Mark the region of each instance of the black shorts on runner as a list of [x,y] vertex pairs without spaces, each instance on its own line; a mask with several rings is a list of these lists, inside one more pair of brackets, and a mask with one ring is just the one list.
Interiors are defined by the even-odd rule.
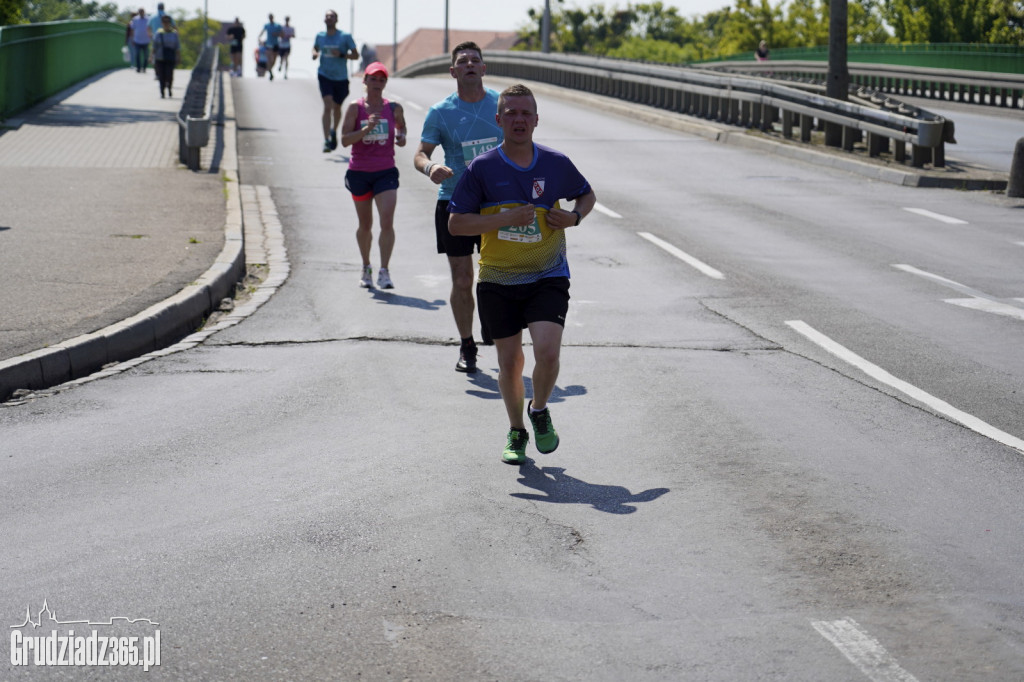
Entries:
[[449,214],[448,210],[449,200],[438,200],[435,211],[435,223],[437,247],[437,252],[451,257],[472,256],[475,247],[478,252],[481,241],[480,236],[472,236],[452,235],[448,229]]
[[351,193],[355,201],[366,201],[372,199],[376,195],[389,190],[397,190],[399,186],[399,172],[396,166],[392,168],[374,172],[353,170],[346,171],[345,180],[345,186]]
[[517,285],[502,285],[489,282],[477,282],[477,303],[481,322],[489,331],[491,338],[500,339],[512,336],[520,332],[532,322],[549,321],[564,326],[570,298],[569,291],[570,283],[568,277],[550,277],[532,283]]
[[285,57],[289,55],[292,48],[288,47],[279,47],[278,49],[278,53],[280,57]]
[[318,73],[319,88],[322,97],[331,96],[334,103],[341,104],[349,93],[349,80],[335,80],[329,79]]

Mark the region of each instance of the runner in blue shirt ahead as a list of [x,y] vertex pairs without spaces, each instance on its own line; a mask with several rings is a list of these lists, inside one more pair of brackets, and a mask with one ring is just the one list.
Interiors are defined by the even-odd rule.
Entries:
[[323,100],[322,127],[325,140],[322,152],[327,153],[337,148],[337,131],[342,119],[341,105],[349,93],[349,81],[347,61],[360,58],[353,36],[336,28],[338,18],[336,12],[328,10],[325,15],[326,31],[317,34],[312,50],[312,58],[320,61],[318,72],[319,89]]
[[[577,225],[596,206],[596,197],[589,183],[565,155],[533,142],[533,133],[538,121],[536,100],[527,86],[512,85],[501,93],[496,118],[504,133],[501,146],[475,158],[460,180],[451,199],[449,229],[455,235],[482,235],[479,283],[476,290],[481,319],[494,338],[499,368],[498,384],[510,423],[502,461],[518,466],[526,462],[525,450],[529,439],[523,414],[525,401],[523,329],[530,329],[535,364],[532,376],[533,396],[526,411],[533,426],[536,448],[542,453],[554,452],[560,442],[547,405],[559,374],[561,341],[569,303],[569,272],[566,257],[565,229]],[[573,210],[562,209],[561,200],[574,201]]]
[[268,14],[268,24],[265,24],[258,37],[260,40],[266,33],[266,38],[265,42],[267,50],[269,79],[273,81],[273,69],[279,50],[279,40],[282,30],[281,25],[274,22],[274,18],[273,14]]
[[[498,100],[498,92],[484,87],[482,80],[486,70],[480,47],[475,42],[463,42],[453,48],[450,75],[457,80],[457,92],[431,107],[425,120],[420,144],[414,159],[415,167],[440,186],[434,215],[437,251],[447,255],[452,277],[450,302],[461,342],[456,372],[476,373],[478,349],[473,338],[473,320],[475,305],[473,294],[474,274],[472,253],[480,244],[480,236],[467,237],[451,235],[448,230],[448,203],[457,182],[469,162],[475,157],[501,143],[502,133],[494,118]],[[431,162],[431,155],[439,144],[444,152],[444,163]],[[481,322],[482,343],[490,343],[490,334]]]

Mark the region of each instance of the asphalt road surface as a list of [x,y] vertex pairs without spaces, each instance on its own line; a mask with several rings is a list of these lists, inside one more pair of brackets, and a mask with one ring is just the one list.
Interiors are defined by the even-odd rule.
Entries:
[[[321,154],[318,95],[313,80],[235,81],[241,183],[266,189],[284,231],[292,274],[251,318],[196,347],[43,399],[0,409],[0,506],[5,528],[0,603],[12,627],[36,619],[44,601],[60,620],[148,619],[109,627],[160,636],[161,660],[148,675],[175,680],[608,680],[963,681],[1024,679],[1024,394],[1024,306],[1024,226],[1020,205],[998,194],[904,188],[667,131],[582,106],[541,98],[536,140],[567,152],[595,187],[601,208],[568,234],[573,296],[552,415],[563,444],[517,469],[499,461],[506,431],[493,348],[483,348],[479,375],[458,375],[446,260],[433,251],[433,187],[411,164],[426,107],[452,91],[450,79],[393,80],[387,91],[405,105],[413,140],[397,154],[401,173],[392,292],[360,290],[353,207],[343,187],[344,154]],[[47,669],[53,679],[139,679],[137,667]],[[2,677],[18,680],[35,668],[10,665]]]

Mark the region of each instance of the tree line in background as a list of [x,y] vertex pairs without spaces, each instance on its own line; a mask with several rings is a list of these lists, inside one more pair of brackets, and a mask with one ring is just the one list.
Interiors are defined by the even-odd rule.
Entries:
[[[762,39],[773,49],[827,46],[829,38],[830,0],[734,0],[720,10],[691,18],[680,16],[677,9],[658,2],[628,3],[624,8],[597,3],[584,8],[551,8],[551,50],[666,63],[683,63],[722,58],[755,50]],[[1002,44],[1024,46],[1024,0],[848,0],[848,38],[850,43],[867,44],[938,43]],[[540,50],[543,8],[529,10],[530,24],[520,31],[519,49]]]

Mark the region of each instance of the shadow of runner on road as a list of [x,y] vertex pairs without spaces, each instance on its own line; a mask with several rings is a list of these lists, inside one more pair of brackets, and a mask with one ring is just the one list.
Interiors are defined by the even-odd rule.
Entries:
[[587,504],[599,511],[614,514],[630,514],[637,511],[636,503],[651,502],[669,491],[669,488],[654,488],[635,494],[622,486],[592,484],[565,474],[565,469],[560,467],[537,467],[534,460],[528,458],[526,463],[520,466],[519,472],[522,477],[517,481],[527,487],[535,489],[545,494],[521,493],[511,493],[510,496],[530,500],[563,504]]
[[[497,368],[493,377],[481,368],[478,372],[466,375],[469,380],[481,390],[468,389],[466,393],[471,396],[491,400],[501,398],[497,377]],[[573,385],[563,388],[555,387],[548,401],[549,404],[564,402],[566,397],[587,395],[587,391],[585,387],[578,385]],[[529,400],[533,393],[531,376],[524,376],[524,382],[526,399]]]
[[446,306],[447,302],[441,299],[436,299],[433,301],[428,301],[424,299],[393,293],[382,291],[376,288],[369,289],[372,296],[377,302],[389,305],[400,305],[408,307],[431,311],[438,310]]

